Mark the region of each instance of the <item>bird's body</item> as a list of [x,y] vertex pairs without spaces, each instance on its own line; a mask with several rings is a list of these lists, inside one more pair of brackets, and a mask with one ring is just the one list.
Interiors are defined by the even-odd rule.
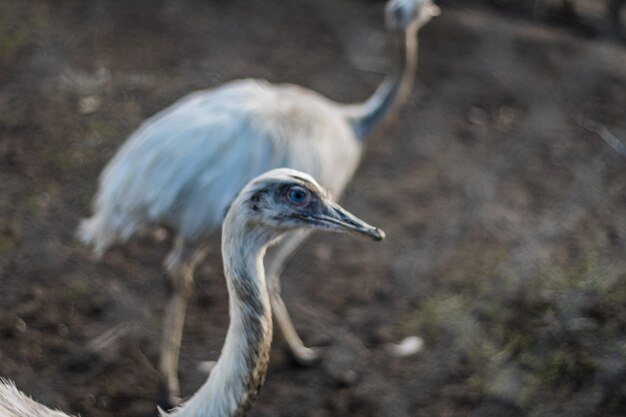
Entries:
[[[275,85],[259,80],[237,80],[214,89],[192,93],[146,121],[124,144],[103,171],[92,217],[82,222],[79,233],[83,241],[93,244],[97,254],[101,254],[112,244],[126,240],[138,230],[159,224],[167,226],[176,232],[175,245],[164,263],[172,278],[174,291],[167,308],[160,365],[166,402],[176,402],[178,359],[187,300],[191,292],[194,268],[204,257],[208,236],[221,225],[226,208],[243,185],[258,174],[273,168],[288,167],[306,172],[315,177],[336,196],[340,196],[355,171],[362,153],[364,139],[406,99],[412,86],[416,65],[417,31],[440,10],[429,0],[390,0],[386,12],[386,21],[392,43],[398,54],[396,65],[371,98],[361,104],[347,105],[336,103],[311,90],[292,85]],[[269,256],[266,264],[271,300],[276,320],[296,360],[306,364],[316,359],[316,352],[304,346],[293,325],[280,295],[279,277],[286,261],[307,236],[306,232],[294,232],[283,239]]]
[[361,147],[352,128],[339,105],[312,91],[293,85],[273,85],[265,81],[248,79],[230,82],[216,89],[192,93],[146,121],[121,148],[102,173],[94,216],[82,225],[82,239],[93,243],[99,254],[113,243],[126,240],[137,231],[158,224],[169,226],[188,242],[202,242],[220,226],[227,208],[238,191],[252,178],[272,168],[287,167],[310,173],[335,194],[339,195],[356,169],[361,153]]
[[[226,417],[243,416],[254,401],[263,383],[268,366],[272,335],[272,313],[263,260],[267,247],[289,231],[305,228],[315,228],[363,234],[377,240],[384,239],[384,233],[360,220],[330,201],[325,190],[306,174],[291,169],[278,169],[263,174],[247,184],[234,200],[227,212],[222,231],[222,250],[225,276],[229,294],[229,307],[230,323],[221,355],[207,380],[194,396],[173,411],[161,415],[176,417]],[[0,417],[68,417],[64,413],[52,410],[32,400],[20,392],[10,383],[0,380]]]

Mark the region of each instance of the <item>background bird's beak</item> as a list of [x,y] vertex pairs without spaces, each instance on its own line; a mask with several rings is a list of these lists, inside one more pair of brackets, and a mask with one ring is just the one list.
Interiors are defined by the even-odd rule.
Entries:
[[385,233],[380,229],[370,225],[365,222],[344,209],[340,206],[331,202],[325,202],[324,213],[312,216],[315,221],[322,224],[329,229],[335,230],[341,232],[355,233],[367,236],[377,241],[382,241],[385,237]]

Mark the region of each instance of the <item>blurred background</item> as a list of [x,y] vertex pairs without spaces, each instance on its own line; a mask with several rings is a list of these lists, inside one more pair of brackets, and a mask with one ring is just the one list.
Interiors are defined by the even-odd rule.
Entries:
[[[316,235],[296,254],[283,275],[284,296],[306,344],[324,347],[325,362],[308,370],[292,365],[280,336],[275,339],[267,381],[250,416],[482,416],[626,416],[626,48],[623,38],[623,1],[448,0],[440,2],[444,13],[420,31],[420,58],[416,86],[398,121],[368,144],[364,161],[342,202],[348,209],[388,232],[382,244],[335,235]],[[167,290],[160,267],[170,243],[145,237],[110,251],[98,262],[73,237],[79,218],[88,216],[100,169],[141,121],[190,92],[244,76],[301,84],[342,102],[359,102],[371,94],[390,63],[382,15],[384,2],[359,0],[186,0],[172,1],[0,0],[0,374],[48,405],[92,417],[153,415],[158,379],[155,367]],[[227,327],[227,299],[217,235],[210,254],[196,274],[196,292],[189,309],[182,349],[181,378],[183,394],[191,394],[206,377],[198,368],[200,361],[217,359]],[[404,356],[391,346],[413,335],[425,341],[420,352]]]

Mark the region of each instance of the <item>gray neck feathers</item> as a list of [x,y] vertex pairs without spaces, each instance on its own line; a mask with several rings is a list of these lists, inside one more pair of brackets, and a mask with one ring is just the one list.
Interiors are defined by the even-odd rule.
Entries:
[[411,91],[417,66],[417,28],[411,27],[404,32],[398,32],[390,31],[390,40],[396,56],[392,69],[371,97],[353,112],[349,111],[348,116],[357,137],[362,141],[372,133],[374,129],[384,121],[387,122],[394,115],[405,102]]
[[176,417],[220,417],[243,416],[256,397],[265,377],[268,365],[272,334],[271,309],[264,276],[263,259],[266,247],[271,238],[248,223],[235,207],[231,209],[224,222],[222,238],[222,251],[224,259],[224,268],[229,294],[230,323],[225,342],[220,356],[208,379],[192,398],[171,414]]

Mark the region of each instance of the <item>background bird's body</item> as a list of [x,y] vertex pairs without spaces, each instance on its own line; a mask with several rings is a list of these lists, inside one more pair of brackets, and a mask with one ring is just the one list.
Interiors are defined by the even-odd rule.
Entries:
[[335,194],[340,194],[356,169],[361,153],[361,147],[347,119],[342,116],[341,107],[313,91],[291,85],[272,85],[262,80],[236,80],[215,89],[193,93],[147,120],[126,142],[103,171],[96,203],[96,214],[84,223],[81,231],[83,239],[93,243],[100,254],[113,243],[126,240],[138,230],[157,224],[169,226],[188,242],[201,242],[220,226],[227,207],[240,189],[252,178],[272,168],[287,167],[310,173]]

